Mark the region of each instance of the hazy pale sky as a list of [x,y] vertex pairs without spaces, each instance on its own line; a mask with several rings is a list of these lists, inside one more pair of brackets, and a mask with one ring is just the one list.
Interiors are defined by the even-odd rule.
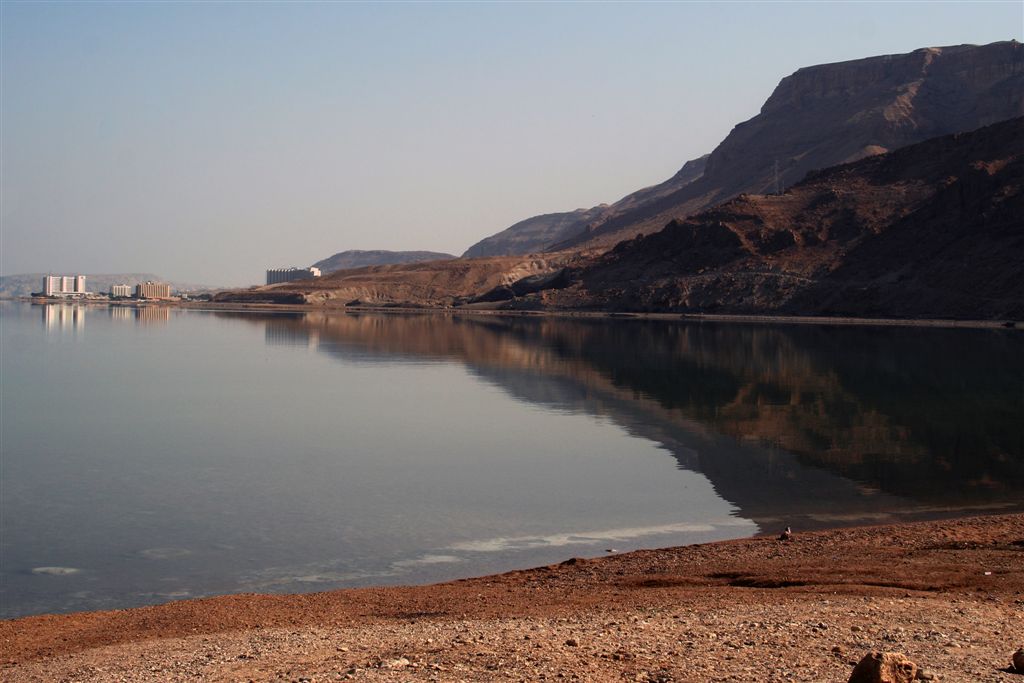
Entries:
[[671,176],[685,161],[712,150],[735,124],[754,116],[780,79],[800,67],[935,46],[1022,38],[1024,3],[1011,2],[709,3],[394,3],[4,2],[0,5],[0,221],[0,272],[154,272],[168,279],[222,285],[261,283],[265,267],[305,265],[345,249],[428,249],[459,254],[472,243],[529,216],[608,202]]

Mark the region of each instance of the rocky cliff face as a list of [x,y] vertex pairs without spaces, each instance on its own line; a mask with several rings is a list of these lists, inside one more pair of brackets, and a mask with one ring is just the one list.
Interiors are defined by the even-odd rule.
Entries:
[[1024,245],[1024,118],[1017,118],[969,133],[946,136],[813,174],[781,195],[743,195],[689,219],[674,221],[660,232],[623,243],[576,274],[578,285],[540,296],[549,305],[600,309],[901,317],[931,317],[1024,319],[1024,281],[1019,274]]
[[656,232],[672,219],[685,217],[742,193],[765,193],[789,186],[815,170],[885,152],[941,135],[971,130],[1024,114],[1024,47],[1014,40],[981,46],[968,45],[921,49],[913,52],[803,68],[782,80],[757,116],[736,126],[727,138],[709,156],[702,177],[671,193],[635,204],[627,210],[593,221],[582,233],[554,245],[553,249],[604,247],[642,233]]
[[457,258],[451,254],[427,251],[350,250],[337,253],[332,256],[314,263],[313,267],[319,268],[325,274],[341,270],[359,268],[370,266],[420,262],[451,259]]
[[534,253],[548,250],[555,244],[573,237],[591,225],[602,223],[624,212],[675,192],[701,176],[708,155],[689,161],[671,178],[659,184],[636,191],[611,205],[603,204],[587,209],[578,209],[574,211],[540,215],[521,221],[498,233],[476,243],[464,252],[463,257],[499,256]]

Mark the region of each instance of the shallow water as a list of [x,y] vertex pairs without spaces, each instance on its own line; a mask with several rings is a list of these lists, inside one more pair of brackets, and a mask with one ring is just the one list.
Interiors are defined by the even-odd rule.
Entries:
[[737,537],[765,531],[941,516],[968,510],[1010,510],[1024,506],[1024,336],[1019,331],[462,317],[408,314],[235,313],[230,312],[0,304],[2,455],[0,601],[2,616],[130,606],[225,592],[320,590],[344,586],[433,581],[553,562],[572,556]]

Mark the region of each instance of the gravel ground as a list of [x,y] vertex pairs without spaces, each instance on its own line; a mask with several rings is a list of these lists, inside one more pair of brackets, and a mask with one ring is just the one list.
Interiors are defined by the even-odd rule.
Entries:
[[1024,644],[1024,515],[1011,515],[799,535],[790,544],[764,538],[633,553],[433,586],[343,591],[302,596],[234,596],[123,611],[36,617],[0,622],[3,663],[0,673],[5,681],[504,681],[567,680],[594,681],[846,681],[856,661],[871,650],[902,652],[939,681],[1024,681],[1024,676],[1007,671],[1013,651]]

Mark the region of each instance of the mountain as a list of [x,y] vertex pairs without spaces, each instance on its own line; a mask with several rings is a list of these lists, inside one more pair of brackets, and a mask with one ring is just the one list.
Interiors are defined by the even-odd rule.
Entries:
[[1024,319],[1024,282],[1020,271],[1024,250],[1024,120],[1023,116],[968,133],[949,135],[818,172],[779,195],[743,195],[688,219],[673,221],[662,231],[624,242],[571,275],[571,286],[538,295],[546,306],[611,310],[801,314],[870,317],[946,317],[976,319]]
[[[32,293],[41,291],[43,287],[42,281],[46,273],[31,273],[0,276],[0,298],[11,298],[28,296]],[[116,284],[128,284],[132,286],[147,281],[168,282],[156,275],[145,273],[122,273],[118,274],[86,274],[86,290],[93,292],[109,292],[111,285]],[[215,289],[211,286],[177,282],[169,282],[172,291],[187,291],[191,292],[208,291]]]
[[445,253],[422,251],[349,250],[338,253],[314,263],[313,267],[319,268],[325,274],[340,270],[359,268],[370,266],[420,262],[428,261],[454,259],[454,255]]
[[892,150],[941,135],[971,130],[1024,114],[1024,48],[1013,40],[981,46],[968,45],[920,49],[907,54],[882,56],[803,68],[782,80],[756,117],[736,126],[708,158],[702,176],[673,192],[635,203],[625,211],[608,213],[574,236],[552,245],[551,250],[609,247],[623,239],[659,230],[672,219],[691,215],[742,193],[764,193],[789,186],[812,171]]
[[1024,249],[1024,116],[967,133],[953,134],[814,173],[779,195],[743,195],[687,219],[673,221],[659,232],[624,241],[608,252],[588,255],[568,251],[528,256],[487,257],[380,266],[340,271],[321,278],[217,294],[216,301],[334,305],[414,306],[525,309],[786,314],[908,318],[924,317],[1024,320],[1024,285],[1019,266]]
[[621,213],[668,195],[680,189],[701,176],[708,154],[699,158],[689,161],[670,179],[659,184],[634,192],[611,205],[604,204],[588,209],[578,209],[574,211],[536,216],[517,223],[504,230],[473,245],[463,254],[463,258],[525,254],[545,251],[558,242],[571,238],[586,229],[588,225],[599,223]]

